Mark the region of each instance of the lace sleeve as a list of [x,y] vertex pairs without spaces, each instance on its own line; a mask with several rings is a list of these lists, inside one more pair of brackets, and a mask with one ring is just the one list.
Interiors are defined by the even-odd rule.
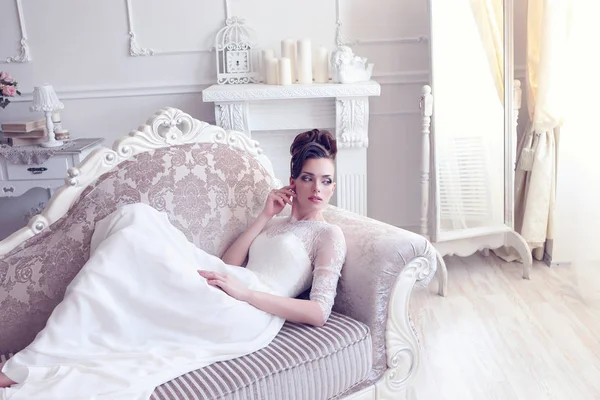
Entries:
[[334,299],[336,295],[338,281],[341,274],[341,270],[346,256],[346,245],[344,236],[339,226],[331,225],[331,227],[323,231],[317,238],[314,249],[315,253],[313,269],[313,280],[309,298],[320,305],[323,315],[323,322],[325,323],[329,317],[334,303]]

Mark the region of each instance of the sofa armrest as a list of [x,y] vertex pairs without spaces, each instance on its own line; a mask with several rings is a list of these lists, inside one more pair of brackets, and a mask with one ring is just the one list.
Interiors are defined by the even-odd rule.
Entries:
[[[370,379],[376,381],[393,364],[390,358],[390,348],[386,353],[386,333],[390,336],[390,323],[405,325],[396,329],[406,330],[409,326],[408,301],[412,287],[416,284],[425,287],[433,278],[437,268],[435,250],[431,243],[421,235],[366,217],[330,205],[326,212],[326,220],[339,226],[345,235],[347,246],[347,256],[342,272],[335,301],[334,310],[367,324],[371,330],[373,346],[373,370]],[[411,365],[416,361],[414,353]]]

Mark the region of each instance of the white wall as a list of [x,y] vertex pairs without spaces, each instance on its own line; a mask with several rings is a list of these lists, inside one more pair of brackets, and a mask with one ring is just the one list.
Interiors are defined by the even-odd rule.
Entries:
[[[33,1],[20,0],[22,5],[32,58],[30,63],[0,65],[0,69],[10,71],[18,80],[25,95],[0,113],[0,122],[31,117],[28,107],[33,86],[46,82],[53,84],[66,107],[61,113],[63,124],[75,137],[104,137],[106,145],[140,125],[158,109],[167,106],[178,107],[199,119],[214,123],[212,106],[201,101],[201,91],[215,81],[213,53],[204,52],[136,57],[129,56],[127,0],[82,1],[74,0]],[[386,43],[354,45],[355,52],[375,62],[375,77],[382,85],[381,97],[373,99],[371,106],[370,146],[368,152],[368,212],[370,216],[408,229],[417,229],[419,222],[420,119],[418,105],[421,86],[428,82],[429,58],[427,42],[413,43],[410,39],[428,34],[427,0],[344,0],[341,4],[342,33],[345,39],[393,39]],[[167,3],[162,0],[130,0],[132,25],[139,45],[161,51],[207,49],[225,16],[224,0],[171,0]],[[254,0],[229,0],[230,14],[244,16],[257,33],[261,45],[274,46],[284,37],[309,37],[314,41],[333,48],[336,16],[335,0]],[[17,0],[3,0],[3,22],[0,26],[0,60],[16,54],[20,37],[16,6]],[[24,222],[15,210],[21,203],[0,200],[0,238],[6,235],[5,227]],[[405,44],[394,39],[409,39]]]
[[[600,160],[598,153],[600,146],[600,127],[591,126],[587,118],[578,120],[567,120],[561,130],[558,159],[555,218],[555,235],[550,253],[552,265],[557,265],[575,263],[579,264],[588,263],[600,264],[600,247],[598,243],[600,236]],[[593,113],[598,110],[588,110]]]
[[600,27],[595,19],[600,11],[600,2],[581,3],[574,14],[575,23],[571,32],[572,53],[569,58],[571,70],[567,87],[564,122],[561,129],[558,152],[555,222],[555,236],[551,253],[552,263],[574,263],[597,267],[600,263],[600,247],[598,243],[600,236],[600,127],[595,120],[599,105],[598,96],[600,92],[600,58],[594,46],[600,34]]

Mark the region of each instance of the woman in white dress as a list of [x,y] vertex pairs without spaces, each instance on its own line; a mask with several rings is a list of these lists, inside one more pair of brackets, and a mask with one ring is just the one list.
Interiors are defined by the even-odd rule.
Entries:
[[[218,361],[227,360],[259,350],[270,343],[286,320],[318,326],[325,324],[331,312],[346,251],[344,236],[340,228],[325,221],[322,214],[335,190],[334,163],[337,150],[335,138],[327,131],[312,130],[298,135],[291,146],[291,173],[289,185],[271,192],[261,213],[227,250],[220,259],[197,248],[178,230],[170,224],[167,215],[144,204],[125,205],[96,224],[89,259],[67,288],[63,301],[55,308],[46,325],[31,344],[17,354],[4,365],[0,376],[0,400],[73,399],[147,400],[157,386],[180,375]],[[287,205],[291,205],[290,217],[278,216]],[[309,288],[309,299],[296,298]]]

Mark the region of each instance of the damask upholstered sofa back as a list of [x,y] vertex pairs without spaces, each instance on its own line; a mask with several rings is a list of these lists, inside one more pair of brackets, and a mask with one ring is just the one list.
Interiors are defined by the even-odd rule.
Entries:
[[172,223],[185,234],[190,241],[212,254],[220,256],[234,239],[261,210],[268,193],[275,183],[272,177],[256,159],[246,152],[218,143],[194,143],[156,149],[137,154],[104,174],[85,189],[66,215],[44,231],[21,244],[0,259],[0,354],[13,353],[28,345],[42,328],[54,308],[62,299],[67,286],[88,259],[91,239],[97,221],[105,217],[121,205],[142,202],[167,213]]

